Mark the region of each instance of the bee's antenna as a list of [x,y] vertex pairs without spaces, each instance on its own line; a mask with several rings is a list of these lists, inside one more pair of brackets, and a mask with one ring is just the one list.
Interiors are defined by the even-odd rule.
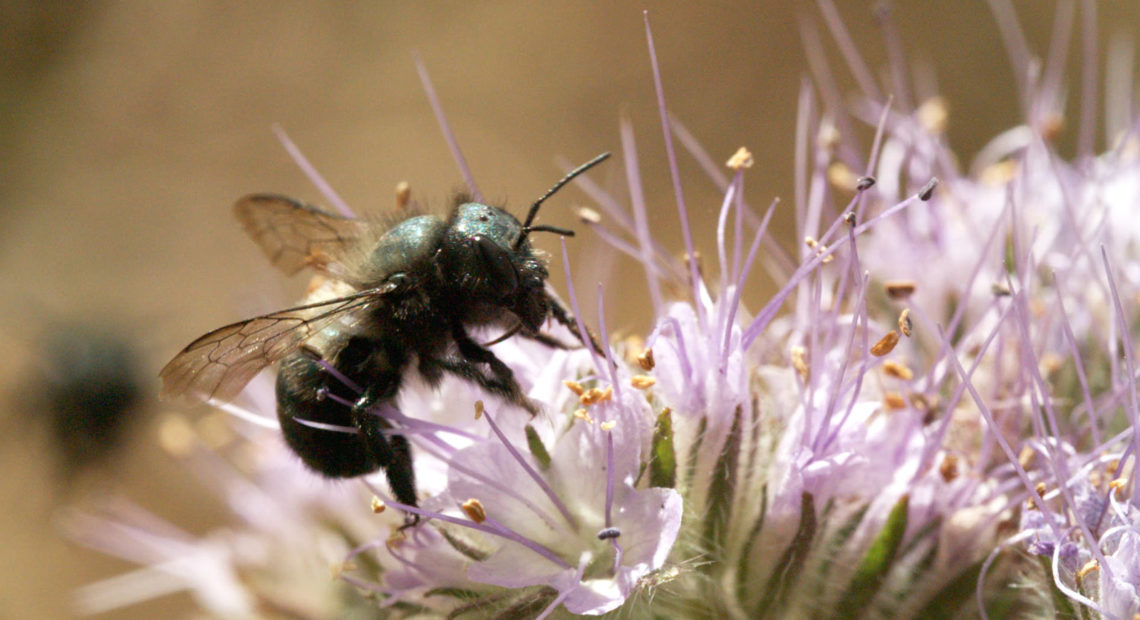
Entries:
[[531,226],[542,203],[558,191],[566,184],[578,176],[586,172],[593,167],[601,163],[610,157],[611,153],[605,152],[582,164],[570,172],[533,203],[522,226],[522,233],[516,242],[516,249],[521,245],[530,232],[542,231],[555,232],[567,236],[573,236],[573,231],[546,225]]

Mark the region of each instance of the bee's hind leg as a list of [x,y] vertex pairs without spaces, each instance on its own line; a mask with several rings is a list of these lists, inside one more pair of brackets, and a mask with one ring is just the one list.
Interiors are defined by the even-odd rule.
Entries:
[[[399,373],[388,373],[369,386],[352,407],[352,419],[361,436],[370,455],[379,466],[383,468],[391,491],[397,501],[408,506],[418,507],[414,472],[410,444],[404,436],[390,432],[393,427],[387,420],[373,411],[376,406],[394,398],[399,389],[402,377]],[[404,525],[401,529],[417,525],[420,516],[406,512]]]

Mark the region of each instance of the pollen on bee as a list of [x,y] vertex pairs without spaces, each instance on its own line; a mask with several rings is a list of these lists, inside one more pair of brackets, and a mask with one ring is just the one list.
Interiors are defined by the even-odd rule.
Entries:
[[374,514],[379,514],[383,513],[386,509],[386,504],[378,497],[374,495],[371,499],[370,506],[371,509]]
[[486,514],[484,506],[478,499],[470,498],[461,504],[462,511],[475,523],[480,524],[486,521]]
[[565,387],[566,387],[576,395],[582,397],[585,392],[585,388],[579,383],[575,381],[571,380],[564,380],[563,383]]
[[610,420],[603,422],[599,425],[600,429],[607,432],[611,430],[616,427],[616,421]]
[[893,330],[887,333],[877,342],[870,348],[870,353],[877,357],[882,357],[892,352],[899,340],[899,336],[897,332]]
[[742,146],[726,161],[726,166],[734,171],[738,171],[744,169],[751,168],[754,162],[753,155],[747,148]]
[[637,389],[647,389],[656,384],[656,378],[649,375],[634,375],[630,381],[632,386]]
[[913,379],[913,372],[909,367],[902,363],[894,360],[885,360],[882,365],[883,371],[888,375],[906,381]]
[[913,326],[910,317],[910,312],[909,308],[905,308],[900,314],[897,321],[898,331],[903,335],[909,337],[911,336],[912,328]]

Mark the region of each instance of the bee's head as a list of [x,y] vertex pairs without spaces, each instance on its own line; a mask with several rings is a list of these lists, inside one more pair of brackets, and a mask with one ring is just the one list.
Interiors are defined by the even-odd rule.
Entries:
[[529,244],[529,233],[543,231],[573,236],[573,231],[552,226],[533,224],[542,203],[571,180],[609,157],[609,153],[603,153],[572,171],[532,204],[523,223],[504,209],[463,200],[455,208],[441,252],[444,276],[469,298],[457,301],[508,310],[518,317],[523,326],[533,332],[538,330],[549,311],[545,285],[548,274],[544,261]]
[[511,214],[499,208],[472,202],[457,205],[441,251],[444,274],[467,298],[458,301],[465,303],[474,302],[507,310],[515,314],[528,329],[537,330],[548,314],[544,288],[548,273],[544,262],[527,241],[525,227]]

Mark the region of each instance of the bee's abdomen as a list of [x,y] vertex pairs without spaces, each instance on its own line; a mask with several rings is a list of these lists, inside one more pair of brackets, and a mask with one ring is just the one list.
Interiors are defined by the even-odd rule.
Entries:
[[339,478],[355,477],[377,471],[381,465],[372,457],[359,434],[317,428],[301,423],[300,420],[355,429],[350,407],[324,395],[324,390],[352,402],[356,397],[349,389],[331,378],[316,360],[299,351],[290,355],[282,361],[277,377],[276,391],[278,406],[278,417],[285,440],[289,446],[311,470],[326,477]]

